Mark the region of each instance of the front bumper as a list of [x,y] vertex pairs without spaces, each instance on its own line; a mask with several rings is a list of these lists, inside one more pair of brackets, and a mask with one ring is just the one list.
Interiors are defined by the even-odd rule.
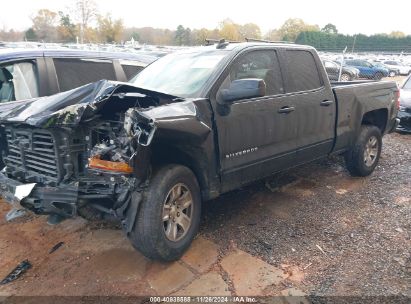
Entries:
[[71,217],[77,215],[78,184],[69,184],[57,187],[41,186],[37,184],[25,184],[9,178],[2,173],[0,173],[0,196],[6,201],[18,209],[23,207],[32,211],[38,214],[57,214],[66,217]]
[[411,134],[411,114],[410,112],[400,111],[398,114],[399,123],[396,129],[397,131],[402,132],[410,132]]

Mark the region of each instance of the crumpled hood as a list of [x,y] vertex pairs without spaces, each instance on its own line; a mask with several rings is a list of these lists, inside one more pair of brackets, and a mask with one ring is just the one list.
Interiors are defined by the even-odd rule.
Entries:
[[[0,123],[22,123],[40,127],[47,127],[57,125],[64,125],[71,126],[76,125],[83,119],[93,116],[109,97],[116,93],[126,93],[133,92],[147,94],[151,92],[132,85],[128,83],[125,83],[105,80],[101,80],[96,82],[88,84],[72,90],[56,94],[51,96],[4,104],[0,104]],[[161,96],[166,94],[159,93]]]

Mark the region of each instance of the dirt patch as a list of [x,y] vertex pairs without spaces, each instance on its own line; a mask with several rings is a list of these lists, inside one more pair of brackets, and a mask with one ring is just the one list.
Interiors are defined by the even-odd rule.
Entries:
[[[7,204],[0,202],[0,278],[4,277],[21,261],[28,259],[34,267],[16,281],[0,287],[0,295],[102,295],[112,296],[137,295],[194,294],[203,286],[211,293],[236,294],[238,289],[244,291],[251,285],[253,292],[269,295],[283,294],[340,295],[410,295],[409,282],[411,275],[410,249],[411,245],[411,136],[392,134],[385,137],[381,162],[372,176],[359,179],[350,177],[344,167],[342,159],[324,160],[281,174],[291,176],[292,186],[284,185],[273,192],[262,181],[204,204],[200,236],[182,260],[174,263],[158,263],[147,260],[133,248],[117,225],[87,222],[80,218],[65,221],[56,227],[47,225],[45,217],[30,215],[10,223],[5,223],[4,216],[9,209]],[[244,285],[242,280],[249,277],[240,272],[253,270],[252,265],[257,265],[256,282]],[[50,248],[61,242],[65,243],[50,255]],[[265,273],[281,274],[281,279],[274,280]]]

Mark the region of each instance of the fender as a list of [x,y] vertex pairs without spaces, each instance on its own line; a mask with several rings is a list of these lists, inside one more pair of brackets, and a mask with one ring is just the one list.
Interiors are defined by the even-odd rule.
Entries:
[[[148,160],[147,155],[142,153],[137,155],[136,158],[136,171],[142,170],[143,164],[152,163],[154,166],[160,162],[179,163],[188,167],[195,173],[203,191],[203,198],[207,199],[218,195],[219,191],[219,183],[209,181],[219,180],[218,173],[218,162],[214,148],[214,144],[215,138],[212,125],[213,123],[211,105],[207,99],[190,99],[181,102],[169,104],[155,108],[143,109],[132,108],[127,111],[126,115],[125,124],[133,126],[134,134],[140,147],[146,147],[150,146],[150,161]],[[148,176],[148,173],[138,173],[143,176]]]

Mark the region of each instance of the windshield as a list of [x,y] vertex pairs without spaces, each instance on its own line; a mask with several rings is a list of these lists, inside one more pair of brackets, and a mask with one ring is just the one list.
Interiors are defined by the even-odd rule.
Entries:
[[208,52],[178,53],[171,54],[164,57],[151,64],[130,81],[131,83],[142,88],[181,97],[194,97],[204,86],[221,60],[228,55],[229,51],[220,50]]

